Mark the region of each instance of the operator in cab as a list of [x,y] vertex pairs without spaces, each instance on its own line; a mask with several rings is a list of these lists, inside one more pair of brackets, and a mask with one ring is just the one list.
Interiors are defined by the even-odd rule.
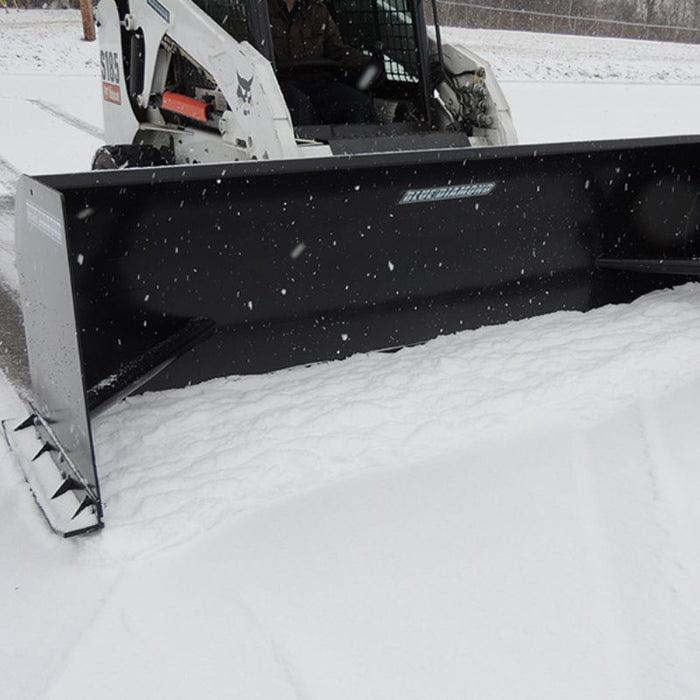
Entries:
[[371,95],[337,78],[337,72],[330,63],[324,67],[324,58],[336,62],[351,75],[359,76],[360,85],[365,85],[374,79],[373,59],[345,43],[335,22],[322,0],[268,0],[270,23],[280,86],[295,125],[359,123],[379,123]]

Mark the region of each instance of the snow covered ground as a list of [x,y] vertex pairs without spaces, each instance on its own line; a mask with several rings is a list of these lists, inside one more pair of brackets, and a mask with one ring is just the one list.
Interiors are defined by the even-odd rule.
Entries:
[[[442,338],[417,348],[257,377],[232,377],[181,390],[130,398],[101,418],[95,429],[107,528],[94,537],[64,541],[50,534],[11,456],[3,453],[0,471],[0,674],[3,698],[61,700],[92,693],[104,698],[534,698],[694,699],[700,696],[700,444],[696,439],[700,400],[700,286],[691,284],[622,306],[581,313],[561,313]],[[523,142],[696,132],[700,118],[700,47],[469,30],[445,30],[489,59],[503,83]],[[15,288],[10,199],[17,174],[85,169],[98,142],[101,125],[95,44],[83,43],[77,12],[0,12],[0,276]],[[12,387],[1,381],[1,415],[23,413]]]

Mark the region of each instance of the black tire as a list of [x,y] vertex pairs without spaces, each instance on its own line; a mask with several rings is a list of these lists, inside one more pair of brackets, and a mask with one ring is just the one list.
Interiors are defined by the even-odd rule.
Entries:
[[92,170],[122,169],[136,167],[151,167],[169,164],[161,151],[151,145],[142,145],[126,144],[103,146],[97,150],[93,159]]

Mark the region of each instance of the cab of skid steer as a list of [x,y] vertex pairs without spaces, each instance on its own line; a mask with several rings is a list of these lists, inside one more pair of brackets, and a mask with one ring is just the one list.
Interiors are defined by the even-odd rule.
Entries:
[[[441,73],[440,50],[431,51],[427,31],[422,0],[326,0],[326,4],[335,20],[345,41],[369,55],[379,55],[384,64],[384,76],[380,85],[371,90],[379,111],[382,128],[378,130],[367,125],[344,126],[340,129],[327,126],[297,126],[297,134],[302,138],[329,140],[335,136],[346,137],[396,135],[410,131],[431,129],[434,125],[432,95],[436,79]],[[193,0],[197,5],[238,41],[247,41],[272,62],[278,75],[283,75],[291,67],[277,65],[273,53],[267,0]]]

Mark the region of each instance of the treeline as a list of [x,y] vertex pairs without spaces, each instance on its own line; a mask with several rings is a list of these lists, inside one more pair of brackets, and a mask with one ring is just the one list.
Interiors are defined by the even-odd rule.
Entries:
[[[700,0],[476,0],[472,4],[466,0],[450,0],[457,3],[506,10],[623,22],[693,28],[700,28]],[[18,0],[18,6],[37,8],[80,8],[80,0]],[[8,0],[8,7],[12,7],[12,0]]]
[[[80,0],[16,0],[16,5],[18,8],[29,9],[80,9]],[[10,10],[15,7],[15,0],[7,0],[7,5]]]
[[7,10],[20,9],[79,9],[80,5],[79,0],[7,0]]
[[[520,30],[673,41],[700,43],[700,0],[436,0],[440,11],[441,22],[446,25]],[[80,0],[17,0],[17,6],[24,8],[80,8]],[[426,0],[424,4],[429,20],[432,13],[430,0]],[[7,0],[8,7],[12,9],[15,0]]]
[[700,28],[700,0],[481,0],[476,0],[473,4],[492,8],[584,18],[607,20],[611,21],[694,28]]
[[[689,43],[700,43],[700,0],[440,0],[436,0],[441,24],[447,26],[511,30],[533,32],[541,32]],[[432,16],[429,1],[426,5],[428,21]]]

